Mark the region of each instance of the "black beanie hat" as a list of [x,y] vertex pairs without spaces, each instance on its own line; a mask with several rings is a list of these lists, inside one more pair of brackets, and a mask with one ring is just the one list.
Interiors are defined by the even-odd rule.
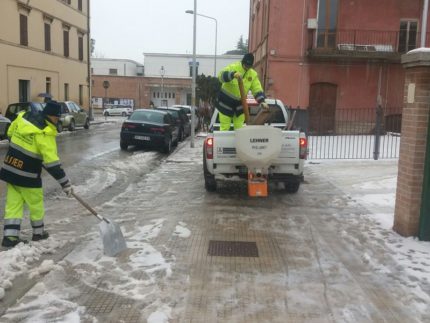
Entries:
[[54,101],[49,101],[46,105],[43,111],[43,114],[47,116],[51,116],[60,117],[61,115],[61,106],[58,102]]
[[248,53],[244,55],[242,59],[242,64],[247,65],[245,66],[250,66],[252,67],[254,63],[254,55],[252,53]]

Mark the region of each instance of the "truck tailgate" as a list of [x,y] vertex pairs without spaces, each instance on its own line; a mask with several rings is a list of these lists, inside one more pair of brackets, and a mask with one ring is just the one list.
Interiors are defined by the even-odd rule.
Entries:
[[213,152],[214,156],[213,159],[214,163],[219,164],[233,164],[238,165],[243,163],[237,157],[236,152],[235,139],[235,135],[234,131],[214,131],[213,135],[214,141],[214,145]]
[[299,144],[300,136],[300,131],[283,131],[283,135],[282,148],[279,157],[275,160],[273,164],[277,164],[281,163],[282,164],[286,163],[291,164],[295,164],[299,163],[300,147],[300,142]]
[[[238,158],[236,153],[235,136],[234,131],[214,131],[213,136],[214,140],[213,157],[214,164],[226,164],[243,165],[242,161]],[[299,162],[300,147],[299,143],[300,133],[299,131],[283,131],[282,148],[278,157],[273,162],[273,164],[298,164]]]

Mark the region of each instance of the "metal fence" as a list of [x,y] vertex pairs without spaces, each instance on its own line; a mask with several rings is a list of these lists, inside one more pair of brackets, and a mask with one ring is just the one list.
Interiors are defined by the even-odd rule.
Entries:
[[[349,29],[335,29],[331,30],[310,30],[308,50],[317,49],[335,50],[346,53],[349,52],[400,53],[404,53],[420,46],[421,32],[416,32],[408,31],[404,29],[399,31],[365,30]],[[426,33],[426,41],[430,40],[430,33]]]
[[387,159],[399,157],[399,151],[401,128],[402,108],[380,108],[360,108],[338,109],[329,112],[318,109],[309,108],[305,110],[301,109],[291,109],[292,112],[296,111],[295,116],[295,128],[299,128],[307,133],[309,152],[308,159]]

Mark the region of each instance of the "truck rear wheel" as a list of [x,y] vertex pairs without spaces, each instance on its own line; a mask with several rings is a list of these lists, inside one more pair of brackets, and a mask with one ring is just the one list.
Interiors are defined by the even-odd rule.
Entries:
[[289,193],[296,193],[299,189],[300,185],[300,181],[296,182],[284,182],[286,192]]
[[205,183],[205,189],[210,192],[215,192],[217,188],[217,186],[215,178],[212,176],[205,175],[204,177]]
[[205,185],[205,189],[210,192],[215,192],[217,188],[217,184],[215,178],[212,174],[210,174],[207,168],[206,161],[205,157],[203,157],[203,169]]

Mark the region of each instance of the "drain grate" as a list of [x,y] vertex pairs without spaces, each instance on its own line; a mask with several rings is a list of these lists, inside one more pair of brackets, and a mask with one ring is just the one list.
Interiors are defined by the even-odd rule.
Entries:
[[256,242],[234,241],[224,241],[210,240],[209,242],[208,255],[213,256],[236,257],[259,257]]

